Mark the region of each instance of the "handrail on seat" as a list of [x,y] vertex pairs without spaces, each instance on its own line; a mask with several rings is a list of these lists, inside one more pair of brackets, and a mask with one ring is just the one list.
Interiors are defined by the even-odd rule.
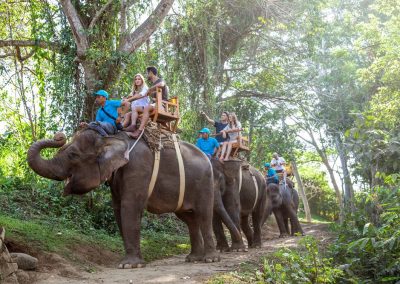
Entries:
[[232,144],[232,150],[231,154],[234,158],[235,157],[237,156],[239,152],[243,151],[248,152],[250,151],[249,143],[249,139],[248,135],[241,134],[239,137],[239,141]]
[[153,122],[157,122],[164,128],[170,131],[175,133],[177,128],[178,123],[180,119],[179,112],[179,98],[176,96],[172,97],[166,101],[162,99],[162,89],[157,87],[156,92],[154,111],[149,115]]

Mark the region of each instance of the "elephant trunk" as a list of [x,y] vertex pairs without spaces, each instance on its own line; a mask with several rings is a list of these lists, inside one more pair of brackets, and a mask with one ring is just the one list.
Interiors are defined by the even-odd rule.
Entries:
[[64,180],[67,176],[63,168],[63,165],[55,158],[48,160],[43,159],[40,155],[40,151],[44,148],[58,148],[62,146],[66,143],[66,136],[62,133],[56,133],[53,139],[47,139],[38,141],[32,144],[28,151],[27,156],[28,165],[40,176],[54,180]]

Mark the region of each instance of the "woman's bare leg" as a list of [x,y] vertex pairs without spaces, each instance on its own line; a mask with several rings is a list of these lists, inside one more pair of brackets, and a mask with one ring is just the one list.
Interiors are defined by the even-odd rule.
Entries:
[[131,120],[131,124],[135,126],[136,126],[137,119],[140,111],[141,113],[143,110],[143,108],[141,107],[134,107],[136,108],[132,109]]
[[125,128],[129,126],[131,121],[131,112],[129,112],[125,114],[124,117],[123,124],[123,128]]
[[233,143],[237,142],[235,141],[231,141],[229,142],[228,143],[228,148],[227,146],[226,156],[224,160],[226,161],[229,160],[230,155],[232,148]]
[[224,155],[227,147],[228,142],[224,142],[222,146],[221,157],[220,155],[220,160],[223,160],[224,159]]
[[141,119],[141,123],[138,129],[131,135],[130,136],[135,139],[139,137],[141,133],[144,129],[148,121],[150,114],[150,112],[155,108],[151,105],[147,105],[149,106],[144,107],[143,111],[143,115]]

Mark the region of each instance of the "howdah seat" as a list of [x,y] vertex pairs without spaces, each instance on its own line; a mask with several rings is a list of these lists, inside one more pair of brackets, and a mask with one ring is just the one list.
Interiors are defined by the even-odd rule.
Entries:
[[150,117],[152,121],[160,124],[162,128],[170,131],[175,133],[177,128],[178,123],[180,119],[179,112],[179,100],[177,96],[172,97],[167,101],[162,99],[162,89],[157,87],[156,93],[154,110],[150,113]]

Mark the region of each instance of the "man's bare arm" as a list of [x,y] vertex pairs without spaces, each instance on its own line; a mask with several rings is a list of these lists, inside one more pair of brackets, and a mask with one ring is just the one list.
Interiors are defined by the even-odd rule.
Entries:
[[165,85],[165,81],[162,81],[158,83],[149,88],[146,94],[147,95],[154,93],[158,87],[164,87]]
[[200,113],[206,118],[206,119],[210,124],[215,125],[215,121],[208,117],[207,114],[206,114],[203,112]]

